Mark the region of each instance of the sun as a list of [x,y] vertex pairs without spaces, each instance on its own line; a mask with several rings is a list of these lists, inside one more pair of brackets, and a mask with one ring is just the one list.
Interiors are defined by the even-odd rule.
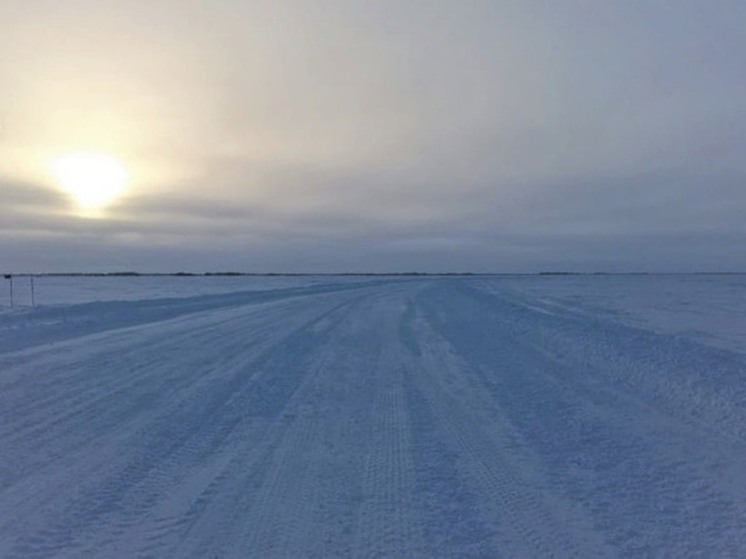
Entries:
[[119,160],[112,156],[104,153],[86,152],[76,152],[63,155],[57,158],[52,162],[51,169],[54,176],[61,189],[71,196],[82,213],[94,215],[107,207],[123,193],[129,181],[130,177],[126,168]]

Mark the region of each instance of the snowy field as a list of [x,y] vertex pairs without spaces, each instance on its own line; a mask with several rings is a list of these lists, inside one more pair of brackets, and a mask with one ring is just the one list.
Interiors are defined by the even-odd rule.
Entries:
[[[745,557],[746,548],[746,276],[546,276],[415,278],[37,278],[37,307],[4,308],[0,316],[0,557],[213,558],[236,557]],[[26,287],[19,277],[16,296]]]
[[[306,286],[321,283],[336,283],[362,281],[363,276],[314,276],[123,276],[116,277],[105,276],[36,276],[34,280],[35,302],[39,305],[65,305],[101,301],[126,301],[161,298],[188,297],[244,291],[251,291],[289,287]],[[31,305],[31,291],[29,277],[15,277],[15,303],[22,307]],[[9,306],[9,283],[5,281],[0,292],[0,308]]]

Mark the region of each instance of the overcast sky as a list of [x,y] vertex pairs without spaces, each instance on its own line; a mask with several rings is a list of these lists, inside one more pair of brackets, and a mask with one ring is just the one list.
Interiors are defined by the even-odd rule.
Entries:
[[[502,0],[217,0],[83,1],[0,0],[0,268],[11,271],[135,270],[148,271],[441,271],[638,270],[649,271],[746,270],[746,3],[742,0]],[[48,159],[72,151],[105,152],[122,160],[132,176],[127,191],[97,218],[80,216],[71,200],[48,175]]]

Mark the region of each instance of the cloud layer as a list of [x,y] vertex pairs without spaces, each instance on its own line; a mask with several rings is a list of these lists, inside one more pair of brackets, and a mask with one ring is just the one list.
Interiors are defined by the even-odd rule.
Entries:
[[[432,0],[357,2],[337,0],[186,3],[169,0],[130,3],[72,0],[4,3],[0,32],[0,144],[0,249],[7,269],[38,271],[120,269],[154,270],[341,271],[427,270],[534,271],[545,269],[682,271],[746,269],[746,161],[746,38],[738,22],[746,21],[746,5],[738,1],[624,2],[451,2]],[[98,220],[80,219],[42,170],[44,157],[78,149],[110,151],[129,163],[135,177],[130,192]]]

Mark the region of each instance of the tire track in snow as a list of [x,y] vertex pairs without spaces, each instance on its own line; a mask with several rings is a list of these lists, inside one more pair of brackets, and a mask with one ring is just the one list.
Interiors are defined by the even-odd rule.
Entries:
[[[219,327],[234,329],[245,313],[239,309],[237,319],[234,311],[228,319],[210,320],[200,328],[190,323],[176,323],[175,328],[139,329],[122,334],[107,336],[99,345],[89,350],[90,339],[84,339],[77,345],[79,352],[71,357],[66,354],[59,364],[54,361],[55,348],[40,352],[41,363],[34,372],[34,391],[4,389],[2,401],[17,404],[3,407],[3,437],[7,443],[18,446],[35,445],[24,454],[34,460],[34,468],[40,468],[39,457],[53,462],[56,454],[63,455],[89,444],[91,439],[121,427],[123,422],[142,421],[142,414],[157,413],[151,402],[157,394],[170,406],[180,401],[182,393],[188,394],[212,375],[222,375],[223,368],[230,370],[247,349],[256,348],[271,341],[277,319],[266,313],[251,314],[253,320],[260,320],[258,327],[244,334],[253,336],[250,340],[228,336]],[[200,348],[198,355],[181,350],[182,346]],[[67,395],[83,394],[66,399],[56,397],[57,392]],[[18,469],[22,474],[28,467],[21,464]],[[55,449],[58,442],[63,445],[59,454]],[[12,482],[12,477],[4,475],[5,483]],[[80,360],[80,350],[84,351],[85,359]]]
[[[69,504],[59,513],[60,521],[44,520],[44,530],[14,546],[21,556],[41,556],[84,539],[85,531],[93,531],[92,527],[110,522],[115,525],[114,531],[127,531],[126,523],[117,525],[124,512],[118,508],[128,504],[127,498],[138,502],[137,494],[147,495],[147,500],[151,500],[158,495],[157,482],[153,485],[149,480],[164,479],[157,471],[174,471],[172,466],[183,465],[184,457],[191,453],[190,438],[199,433],[200,425],[209,415],[223,414],[226,403],[236,400],[236,394],[246,381],[246,375],[241,374],[246,356],[239,353],[235,356],[233,368],[227,367],[222,360],[220,368],[213,374],[235,379],[223,384],[216,390],[216,382],[205,382],[199,368],[192,368],[190,373],[196,382],[186,400],[166,401],[168,408],[164,410],[150,410],[156,414],[150,420],[140,417],[138,422],[148,429],[133,438],[135,446],[128,451],[126,463],[110,462],[104,472],[96,472],[93,479],[103,481],[103,485],[95,481],[76,488],[77,496],[68,499]],[[283,388],[264,383],[264,391],[250,391],[247,386],[243,386],[244,393],[251,395],[250,401],[245,403],[254,405],[251,415],[272,413],[271,406],[281,406],[279,401],[267,401],[267,397],[274,398],[281,397]],[[239,329],[231,328],[222,332],[229,337],[214,347],[213,357],[221,354],[221,350],[246,334]],[[162,347],[138,347],[138,353],[143,354],[146,360],[162,352]],[[324,306],[319,307],[318,302],[306,303],[305,314],[324,312]],[[291,317],[291,324],[299,318],[281,308],[280,319],[286,321]],[[148,506],[146,501],[134,509],[131,518],[136,518]],[[180,346],[182,340],[176,338],[165,343]],[[233,408],[239,416],[233,423],[239,422],[241,411],[234,404]],[[200,383],[206,386],[204,390],[194,390]],[[217,421],[218,430],[226,425]],[[59,515],[54,510],[50,510],[52,517]],[[99,402],[93,408],[101,410]],[[200,354],[205,352],[198,343]],[[205,355],[198,355],[201,361]],[[206,448],[206,455],[212,451]]]
[[362,488],[363,499],[359,512],[355,557],[416,557],[425,554],[423,527],[417,520],[414,508],[415,470],[411,425],[405,392],[402,362],[404,355],[398,341],[401,316],[411,295],[411,289],[381,302],[379,312],[372,313],[376,320],[369,320],[371,331],[363,331],[359,335],[368,339],[377,333],[375,366],[371,372],[372,379],[368,389],[371,393],[372,409],[368,425],[369,441],[364,463]]
[[[318,437],[318,413],[304,403],[304,393],[327,364],[322,351],[320,356],[319,348],[323,348],[335,324],[334,317],[348,314],[356,303],[353,299],[319,317],[295,334],[305,340],[295,339],[277,347],[261,368],[261,379],[269,386],[275,385],[271,392],[274,396],[260,398],[260,404],[257,408],[268,426],[256,449],[249,454],[250,464],[236,460],[236,465],[242,469],[231,476],[229,492],[221,493],[195,522],[193,531],[210,534],[197,538],[201,543],[196,547],[180,546],[175,556],[195,556],[245,557],[249,551],[266,556],[278,555],[280,548],[293,546],[293,535],[297,536],[297,527],[304,525],[299,519],[307,515],[311,500],[310,493],[313,485],[303,484],[303,474],[314,477],[312,468],[297,456],[311,450]],[[287,374],[296,376],[292,389],[285,397],[276,398],[277,383],[287,383]],[[290,503],[284,510],[287,515],[282,526],[277,523],[277,503]],[[241,511],[242,516],[226,524],[225,509]],[[267,410],[266,405],[274,406],[274,410]]]
[[[548,489],[567,501],[573,501],[585,508],[599,534],[622,554],[686,553],[703,545],[723,556],[737,556],[746,530],[740,502],[712,478],[713,468],[728,476],[733,470],[726,457],[733,461],[744,455],[743,451],[705,441],[701,429],[688,429],[669,405],[654,407],[643,384],[636,399],[626,382],[621,387],[608,379],[629,373],[609,361],[605,368],[593,369],[593,361],[573,360],[573,353],[566,352],[562,361],[550,360],[542,346],[551,334],[572,332],[572,323],[563,331],[560,318],[524,312],[494,296],[487,296],[456,283],[442,290],[440,302],[431,308],[430,320],[466,363],[467,368],[501,407],[541,465]],[[593,337],[569,343],[568,348],[607,344],[607,331],[598,329]],[[533,333],[534,322],[554,321],[554,330]],[[667,371],[656,368],[652,361],[647,367],[648,375],[661,377]],[[668,351],[666,338],[659,339],[661,354]],[[619,340],[623,345],[625,329],[621,330]]]
[[[411,319],[409,328],[417,330],[418,358],[408,376],[411,409],[420,415],[419,423],[424,424],[421,437],[430,442],[432,457],[429,468],[431,472],[423,485],[431,492],[440,485],[444,494],[431,498],[434,502],[428,506],[431,516],[437,512],[437,506],[449,501],[452,510],[447,509],[433,519],[436,542],[432,555],[451,556],[449,549],[458,549],[470,556],[548,556],[601,557],[609,555],[609,550],[597,539],[572,527],[585,523],[572,509],[564,508],[557,510],[536,485],[535,475],[528,479],[519,473],[518,467],[527,468],[527,462],[515,455],[514,439],[504,425],[494,422],[500,411],[494,409],[491,416],[485,416],[479,405],[482,394],[482,386],[472,386],[474,379],[468,379],[469,371],[447,351],[448,343],[429,330],[427,321]],[[420,307],[431,303],[429,294],[419,298]]]
[[[253,383],[247,389],[234,395],[229,403],[230,407],[239,410],[245,410],[237,422],[242,430],[246,424],[246,419],[254,420],[258,419],[270,428],[261,431],[260,438],[255,438],[254,445],[245,446],[252,451],[246,455],[246,461],[232,460],[237,467],[246,468],[247,462],[253,465],[252,480],[262,487],[271,484],[272,462],[277,453],[287,449],[286,443],[291,437],[294,444],[305,445],[315,431],[313,421],[298,421],[301,429],[293,430],[297,415],[292,412],[298,393],[303,385],[314,373],[310,363],[317,346],[323,343],[323,339],[329,335],[326,329],[317,327],[335,314],[347,312],[348,302],[343,302],[308,322],[260,358],[259,364],[254,366],[259,371],[252,376]],[[231,474],[222,473],[223,480],[233,483],[238,472]],[[250,509],[256,507],[267,511],[266,503],[257,504],[256,493]],[[197,509],[192,508],[195,523],[203,520],[196,515]],[[218,497],[219,484],[212,487],[214,497]],[[204,556],[204,549],[194,556]],[[260,453],[256,452],[258,447],[264,450]],[[204,507],[199,513],[203,513],[208,509]],[[205,500],[205,506],[211,504]],[[233,530],[233,539],[237,539]],[[242,519],[242,525],[247,521]],[[245,439],[241,444],[246,445]]]
[[[387,362],[381,351],[390,349],[386,334],[395,328],[397,316],[390,311],[392,293],[371,295],[355,303],[354,309],[340,316],[332,327],[333,335],[316,351],[315,373],[309,377],[297,394],[299,407],[314,416],[313,426],[302,426],[299,413],[288,440],[277,453],[269,483],[263,483],[261,490],[263,503],[255,506],[258,518],[251,515],[247,524],[252,527],[237,549],[267,557],[305,556],[310,557],[346,556],[353,554],[360,536],[355,518],[360,516],[358,494],[364,500],[363,461],[370,446],[369,437],[376,436],[370,422],[372,402],[365,390],[372,389],[377,375],[388,374]],[[386,510],[375,510],[373,522],[379,529],[397,520],[387,518]],[[386,495],[395,507],[402,492],[397,484],[394,495]],[[405,553],[411,546],[411,540],[399,538],[399,549]],[[405,530],[411,519],[401,516],[398,531]],[[301,438],[300,445],[295,439],[310,429],[311,433]],[[387,485],[382,485],[376,491],[386,491]]]

